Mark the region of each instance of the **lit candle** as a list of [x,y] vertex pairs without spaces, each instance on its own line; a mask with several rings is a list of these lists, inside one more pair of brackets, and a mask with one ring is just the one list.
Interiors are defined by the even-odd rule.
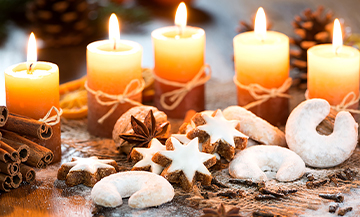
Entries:
[[[342,34],[339,22],[337,18],[334,22],[333,39],[333,43],[331,44],[318,45],[313,47],[308,50],[308,94],[309,98],[320,98],[325,99],[332,105],[337,105],[341,103],[345,96],[352,92],[358,97],[359,93],[359,52],[357,49],[347,46],[342,46]],[[357,108],[357,104],[353,106]]]
[[[142,54],[142,47],[136,42],[124,40],[120,40],[119,24],[115,14],[111,14],[109,25],[109,40],[104,40],[93,42],[87,46],[87,84],[88,88],[95,92],[100,92],[116,96],[123,94],[127,86],[133,81],[142,81],[142,70],[141,66]],[[114,104],[104,105],[100,104],[98,100],[110,102],[114,100],[103,96],[95,97],[97,95],[88,91],[88,130],[91,134],[104,137],[111,137],[113,128],[118,118],[130,108],[134,106],[134,103],[124,102],[115,102]],[[129,99],[141,103],[141,91]],[[128,91],[133,91],[139,87],[133,83]],[[110,114],[108,117],[104,118],[105,114]]]
[[[59,109],[59,70],[57,65],[52,63],[47,62],[37,61],[36,42],[34,34],[31,32],[28,45],[27,58],[27,62],[22,63],[11,66],[6,69],[5,76],[6,104],[10,112],[33,118],[38,120],[44,117],[53,106]],[[61,157],[61,136],[60,123],[53,126],[53,135],[49,140],[41,141],[41,144],[50,149],[54,154],[54,162],[60,161]],[[52,111],[51,115],[56,115],[56,113]]]
[[[152,38],[153,42],[155,63],[154,72],[157,77],[170,81],[182,83],[186,83],[192,80],[199,72],[202,68],[204,64],[205,37],[205,33],[203,29],[195,27],[186,26],[187,14],[185,3],[181,3],[177,10],[175,18],[175,26],[164,27],[157,29],[152,32]],[[204,85],[200,85],[189,91],[181,101],[179,105],[169,110],[168,105],[165,109],[160,97],[165,93],[168,93],[179,88],[164,83],[157,80],[155,80],[155,99],[154,99],[156,107],[165,112],[169,117],[176,118],[184,118],[186,111],[192,109],[199,111],[204,110]],[[171,107],[174,104],[167,98],[164,102]]]
[[[234,56],[236,76],[237,81],[244,85],[258,84],[267,89],[278,88],[289,78],[289,40],[287,36],[281,33],[272,31],[266,31],[266,22],[264,10],[260,7],[256,16],[254,31],[242,33],[236,36],[233,41],[234,45]],[[259,116],[267,120],[274,125],[285,123],[288,115],[288,99],[276,97],[268,100],[250,109],[252,111]],[[237,87],[238,99],[238,103],[240,106],[244,106],[256,100],[249,94],[248,90]]]

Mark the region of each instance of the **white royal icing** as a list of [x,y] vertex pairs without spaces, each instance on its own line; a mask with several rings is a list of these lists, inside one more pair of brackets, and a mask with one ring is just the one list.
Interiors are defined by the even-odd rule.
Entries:
[[218,141],[218,140],[222,140],[226,142],[232,146],[235,147],[234,137],[243,137],[247,138],[249,137],[245,135],[239,131],[235,129],[236,126],[239,122],[235,120],[230,120],[225,119],[220,109],[219,111],[219,108],[216,112],[214,117],[211,116],[207,114],[202,114],[202,116],[205,120],[207,124],[196,127],[201,130],[206,131],[210,136],[210,143],[214,143]]
[[216,156],[202,152],[199,151],[198,144],[198,138],[193,139],[187,145],[182,145],[178,139],[171,137],[171,141],[173,145],[174,149],[173,151],[162,151],[159,153],[172,160],[172,162],[169,168],[168,172],[183,171],[187,179],[188,179],[191,183],[195,175],[196,170],[197,171],[203,174],[210,175],[212,174],[208,170],[204,164],[206,161]]
[[162,166],[156,163],[151,160],[154,154],[155,154],[160,151],[165,151],[166,149],[166,147],[160,143],[158,139],[154,138],[152,140],[149,148],[133,148],[143,156],[142,160],[141,160],[134,165],[134,167],[143,167],[150,166],[151,173],[152,172],[158,174],[159,174],[162,172],[163,168]]
[[114,168],[113,166],[106,164],[114,161],[112,160],[106,160],[98,159],[97,157],[93,156],[92,157],[86,158],[77,157],[73,157],[73,161],[74,159],[75,161],[64,163],[64,165],[68,166],[72,166],[72,167],[69,171],[69,172],[74,171],[87,171],[91,173],[91,174],[95,174],[99,168]]
[[[173,137],[177,139],[183,144],[188,144],[191,140],[185,135],[187,134],[172,134],[171,137]],[[220,155],[216,153],[213,153],[216,157],[217,160],[220,160]],[[204,144],[200,143],[199,144],[199,151],[202,151],[202,145]]]

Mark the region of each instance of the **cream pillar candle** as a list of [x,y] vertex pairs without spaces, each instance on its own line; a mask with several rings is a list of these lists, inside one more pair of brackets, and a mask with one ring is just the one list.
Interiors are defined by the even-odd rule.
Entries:
[[[11,66],[6,69],[5,74],[6,105],[10,112],[29,117],[39,120],[45,116],[53,106],[59,109],[59,70],[57,65],[52,63],[47,62],[37,61],[35,36],[32,33],[29,40],[28,51],[28,59],[26,63],[22,63]],[[60,123],[53,126],[52,125],[53,135],[49,140],[44,141],[40,141],[40,144],[48,148],[53,152],[54,156],[53,162],[57,162],[61,160],[61,136]],[[56,115],[56,113],[52,111],[51,115]]]
[[[152,32],[152,37],[154,49],[155,64],[154,73],[159,77],[171,81],[186,83],[193,79],[197,75],[204,64],[205,37],[205,33],[203,29],[195,27],[186,26],[186,8],[183,2],[183,6],[179,6],[175,21],[176,26],[165,27],[157,29]],[[161,110],[165,111],[168,116],[174,118],[184,118],[186,111],[192,109],[199,111],[204,110],[205,101],[204,100],[204,85],[199,86],[191,90],[185,97],[177,107],[171,110],[166,109],[161,105],[160,98],[162,94],[172,91],[178,88],[155,81],[155,105]],[[180,18],[181,8],[183,11],[183,16]],[[171,105],[173,103],[166,101],[167,104]]]
[[[254,84],[258,84],[266,88],[278,88],[289,78],[289,38],[285,35],[281,33],[272,31],[266,31],[266,26],[265,15],[261,7],[259,9],[256,17],[255,26],[255,31],[242,33],[238,35],[234,38],[234,57],[236,76],[237,81],[244,85]],[[288,114],[288,99],[280,98],[271,99],[253,108],[250,110],[274,124],[285,122]],[[256,100],[251,96],[247,90],[238,87],[238,103],[240,106],[244,106]],[[262,24],[258,16],[263,17]]]
[[[125,40],[120,40],[119,24],[115,22],[115,30],[117,26],[117,29],[114,34],[110,34],[110,40],[95,41],[87,46],[87,84],[90,89],[94,91],[100,91],[107,94],[114,95],[123,94],[130,82],[134,80],[142,81],[142,70],[141,66],[142,54],[142,48],[138,43]],[[130,108],[134,106],[134,104],[126,102],[118,104],[115,110],[101,123],[98,121],[113,108],[114,104],[110,105],[100,105],[94,93],[88,92],[88,131],[93,135],[105,137],[111,137],[113,128],[118,118]],[[129,98],[135,101],[141,102],[141,92]],[[129,91],[135,90],[138,86],[135,84],[130,87]],[[101,100],[106,101],[113,101],[105,97],[100,97]]]
[[[340,24],[336,18],[334,25],[333,44],[316,45],[308,50],[308,98],[321,98],[327,100],[332,105],[337,105],[341,103],[345,96],[352,92],[358,97],[359,95],[359,52],[357,49],[347,46],[342,46],[342,40]],[[357,104],[355,106],[357,109]]]

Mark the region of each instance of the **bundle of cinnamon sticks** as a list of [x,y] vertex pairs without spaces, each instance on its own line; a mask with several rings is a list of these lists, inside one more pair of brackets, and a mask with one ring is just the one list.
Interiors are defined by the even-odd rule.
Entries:
[[19,187],[22,181],[30,183],[34,181],[36,174],[34,168],[44,168],[53,161],[53,152],[33,141],[46,140],[52,137],[52,130],[51,126],[39,121],[26,117],[15,114],[9,113],[8,109],[4,106],[0,106],[0,191],[8,192],[11,188],[15,188]]

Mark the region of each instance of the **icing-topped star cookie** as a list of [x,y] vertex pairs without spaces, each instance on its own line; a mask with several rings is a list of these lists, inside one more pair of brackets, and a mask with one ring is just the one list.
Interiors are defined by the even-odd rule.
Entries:
[[[187,138],[186,134],[172,134],[171,137],[173,137],[177,139],[183,144],[187,144],[192,140],[188,138]],[[216,157],[217,160],[220,160],[220,156],[216,153],[213,153]],[[199,150],[202,151],[202,143],[199,143]],[[170,141],[169,139],[165,142],[170,143],[171,143],[171,139]]]
[[58,171],[57,178],[60,180],[66,180],[66,184],[71,187],[79,184],[83,184],[89,187],[93,187],[95,183],[104,177],[117,172],[119,168],[117,164],[114,160],[108,159],[103,160],[93,156],[88,158],[74,157],[71,162],[66,163],[62,164],[61,168]]
[[216,163],[216,158],[214,155],[202,152],[199,151],[198,144],[198,138],[195,138],[185,145],[181,144],[179,140],[172,137],[170,138],[171,142],[166,142],[166,147],[167,151],[161,151],[155,154],[152,159],[155,162],[161,165],[165,168],[161,174],[164,177],[171,183],[180,183],[183,189],[190,192],[195,181],[200,181],[204,185],[210,185],[212,178],[211,174],[207,169]]
[[138,170],[143,171],[149,171],[154,173],[159,174],[162,172],[163,168],[162,166],[156,163],[155,163],[151,160],[154,154],[160,151],[165,151],[166,147],[160,143],[158,139],[154,138],[155,139],[152,139],[149,145],[151,147],[147,148],[134,148],[131,153],[131,159],[138,163],[136,163],[131,170],[136,171]]
[[188,132],[187,136],[190,140],[197,137],[199,138],[199,142],[203,143],[202,151],[208,153],[217,153],[228,161],[232,160],[235,154],[235,149],[245,149],[247,144],[248,137],[239,131],[240,124],[239,121],[233,120],[229,120],[225,119],[220,109],[218,109],[211,115],[198,113],[192,118],[192,122],[195,126],[195,128]]

